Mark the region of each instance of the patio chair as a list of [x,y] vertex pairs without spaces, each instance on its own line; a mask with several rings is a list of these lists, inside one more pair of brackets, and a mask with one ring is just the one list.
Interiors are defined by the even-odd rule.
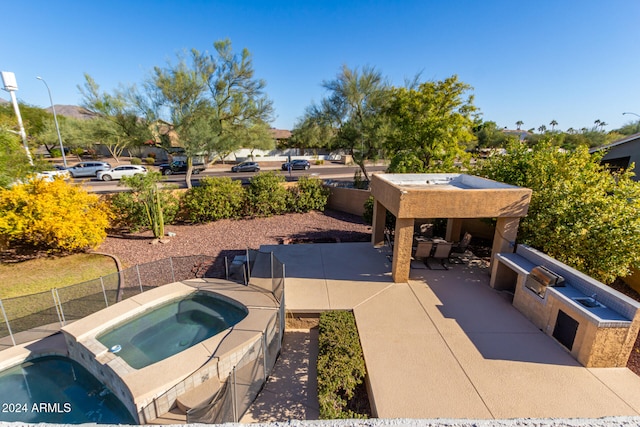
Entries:
[[425,259],[425,263],[428,268],[432,270],[432,266],[428,262],[429,258],[440,261],[441,266],[447,270],[450,268],[445,265],[445,261],[448,262],[451,252],[453,244],[452,242],[444,242],[437,244],[433,253],[431,256]]
[[464,253],[471,242],[472,236],[470,233],[466,232],[465,233],[462,239],[457,243],[453,245],[452,250],[453,252],[460,253]]
[[418,242],[414,256],[415,259],[425,259],[432,255],[431,254],[433,247],[433,242],[421,241],[419,242]]
[[394,241],[393,236],[390,230],[386,229],[385,228],[384,234],[384,238],[385,246],[387,246],[390,248],[391,254],[387,256],[387,260],[392,261]]

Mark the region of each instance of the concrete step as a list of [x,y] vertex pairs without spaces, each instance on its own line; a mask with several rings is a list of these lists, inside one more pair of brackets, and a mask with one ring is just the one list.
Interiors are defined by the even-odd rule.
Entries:
[[191,409],[199,406],[207,401],[220,389],[221,385],[217,377],[214,377],[209,379],[193,389],[183,394],[177,398],[176,403],[177,407],[185,413]]

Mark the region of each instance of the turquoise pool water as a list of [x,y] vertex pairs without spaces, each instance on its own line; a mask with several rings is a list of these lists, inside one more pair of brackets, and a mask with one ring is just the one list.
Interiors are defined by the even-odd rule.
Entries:
[[39,423],[43,422],[65,424],[95,423],[106,424],[136,424],[124,405],[103,385],[85,369],[73,360],[57,356],[47,356],[29,361],[0,373],[0,421]]
[[176,354],[240,322],[249,313],[246,309],[208,294],[196,293],[183,299],[175,300],[140,315],[97,337],[98,341],[122,358],[133,368],[139,369]]

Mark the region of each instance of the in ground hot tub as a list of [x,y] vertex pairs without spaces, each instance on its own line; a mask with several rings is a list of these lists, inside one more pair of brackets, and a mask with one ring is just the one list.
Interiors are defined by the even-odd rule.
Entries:
[[195,293],[187,297],[171,301],[151,310],[145,312],[99,335],[97,340],[126,362],[131,368],[140,369],[174,355],[195,345],[235,325],[247,316],[248,310],[226,300],[218,298],[210,294]]

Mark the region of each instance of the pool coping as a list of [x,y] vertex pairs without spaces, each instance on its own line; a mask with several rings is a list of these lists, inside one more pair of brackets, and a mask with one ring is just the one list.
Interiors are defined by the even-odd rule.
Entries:
[[[216,279],[194,279],[164,285],[135,296],[64,326],[59,333],[44,339],[9,348],[0,352],[0,371],[32,359],[50,355],[66,356],[79,363],[104,384],[119,398],[138,422],[146,423],[168,411],[174,404],[178,396],[195,388],[212,376],[217,376],[220,381],[225,380],[232,368],[248,349],[261,339],[266,327],[278,313],[278,303],[271,294],[259,288]],[[197,292],[212,293],[223,299],[230,299],[248,308],[248,315],[236,325],[175,355],[140,369],[134,369],[98,341],[96,337],[106,330],[143,312],[170,301]]]

